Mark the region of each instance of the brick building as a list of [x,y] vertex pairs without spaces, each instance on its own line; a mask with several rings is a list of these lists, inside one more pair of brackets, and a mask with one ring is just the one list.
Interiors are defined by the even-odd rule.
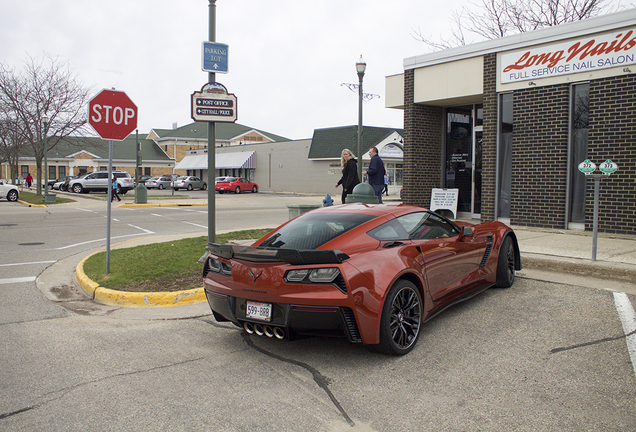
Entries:
[[403,73],[386,78],[386,107],[404,109],[404,198],[406,202],[429,207],[432,188],[459,188],[458,217],[502,221],[516,225],[563,229],[592,230],[594,182],[578,170],[579,163],[589,159],[597,165],[611,159],[619,170],[600,181],[599,232],[636,234],[636,142],[636,9],[626,11],[405,59]]

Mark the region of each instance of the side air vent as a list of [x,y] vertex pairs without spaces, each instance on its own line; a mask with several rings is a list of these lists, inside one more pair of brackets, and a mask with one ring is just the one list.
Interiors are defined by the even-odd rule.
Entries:
[[479,266],[479,270],[485,267],[489,258],[494,240],[493,236],[488,236],[487,241],[487,246],[483,257],[481,262]]
[[342,310],[345,320],[349,337],[352,343],[362,343],[362,341],[355,317],[354,313],[353,313],[352,309],[343,306]]

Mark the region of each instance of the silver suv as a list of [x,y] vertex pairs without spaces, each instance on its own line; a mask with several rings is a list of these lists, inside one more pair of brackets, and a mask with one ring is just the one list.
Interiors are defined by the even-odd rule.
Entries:
[[[109,192],[108,191],[110,184],[108,177],[108,171],[97,171],[70,181],[68,186],[68,190],[77,193],[87,193],[93,191]],[[128,172],[122,171],[113,171],[113,175],[117,178],[118,184],[117,194],[125,194],[130,190],[134,189],[134,181],[132,177]]]

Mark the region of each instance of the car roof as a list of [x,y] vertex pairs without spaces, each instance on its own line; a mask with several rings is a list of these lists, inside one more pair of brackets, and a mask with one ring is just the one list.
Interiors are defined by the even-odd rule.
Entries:
[[395,217],[418,211],[427,211],[427,209],[422,207],[395,202],[388,203],[382,204],[373,203],[375,204],[354,203],[335,205],[325,207],[321,207],[312,211],[313,212],[326,213],[348,213],[367,214],[373,216],[393,215]]

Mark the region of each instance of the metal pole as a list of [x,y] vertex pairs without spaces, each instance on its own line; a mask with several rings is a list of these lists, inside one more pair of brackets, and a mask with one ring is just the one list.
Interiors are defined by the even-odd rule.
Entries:
[[111,180],[112,182],[112,167],[113,145],[113,141],[109,139],[109,152],[108,175],[108,191],[107,214],[107,222],[106,245],[106,274],[110,274],[110,254],[111,212],[111,203],[113,195]]
[[592,257],[592,261],[596,261],[597,248],[598,230],[598,224],[599,202],[599,196],[600,182],[602,175],[594,175],[595,186],[594,193],[594,199],[593,222],[593,234]]
[[[215,176],[215,122],[208,122],[208,204],[208,243],[215,243],[215,188],[213,183]],[[216,1],[217,0],[209,0],[209,42],[215,42]],[[208,73],[208,82],[211,83],[215,82],[215,73]]]
[[48,178],[47,171],[48,173],[47,160],[47,155],[48,151],[47,146],[48,124],[48,121],[45,117],[44,122],[44,175],[43,173],[44,181],[44,203],[49,202],[47,201],[48,191]]
[[359,82],[358,91],[359,95],[358,130],[357,144],[358,164],[358,176],[361,183],[363,179],[362,173],[363,169],[362,146],[362,117],[363,95],[363,80],[364,72],[360,73],[358,73],[359,78]]

